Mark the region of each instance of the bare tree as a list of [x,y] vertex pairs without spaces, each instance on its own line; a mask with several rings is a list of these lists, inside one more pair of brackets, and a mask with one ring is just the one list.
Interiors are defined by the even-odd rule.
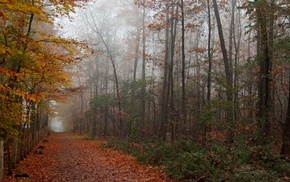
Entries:
[[103,44],[108,55],[108,59],[110,60],[113,70],[115,86],[116,94],[117,98],[118,112],[119,125],[120,135],[122,138],[124,135],[124,126],[122,112],[122,108],[121,99],[119,82],[118,78],[116,65],[115,62],[115,58],[110,47],[109,46],[107,41],[106,41],[104,36],[103,36],[101,31],[100,31],[96,21],[91,11],[90,12],[90,22],[87,16],[88,24],[93,32],[95,32],[99,37],[102,43]]

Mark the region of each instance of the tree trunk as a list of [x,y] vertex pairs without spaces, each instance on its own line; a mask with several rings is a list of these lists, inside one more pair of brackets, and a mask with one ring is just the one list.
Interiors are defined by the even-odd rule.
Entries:
[[[136,42],[135,53],[134,68],[133,73],[134,71],[133,76],[133,82],[137,81],[136,80],[136,76],[138,63],[139,57],[139,50],[140,38],[141,30],[139,22],[139,18],[140,14],[138,11],[137,20],[138,18],[138,23],[136,29]],[[144,30],[144,25],[141,26],[143,26],[143,32]],[[144,15],[144,13],[146,12],[143,12],[143,17]],[[142,19],[142,24],[143,24],[143,20]],[[145,11],[145,7],[144,10]],[[144,17],[143,18],[144,20]],[[134,95],[133,96],[134,98]]]
[[231,10],[231,19],[230,23],[229,36],[229,65],[232,70],[233,66],[233,64],[232,66],[233,60],[233,45],[234,39],[235,33],[234,35],[235,23],[235,12],[236,0],[232,0],[231,3],[232,3]]
[[[169,81],[168,88],[168,95],[170,106],[170,111],[171,131],[171,141],[173,142],[176,138],[176,124],[177,126],[175,113],[174,94],[174,77],[173,73],[174,67],[174,59],[175,45],[177,25],[177,21],[175,18],[171,18],[171,27],[170,46],[171,44],[170,51],[170,59],[168,77],[168,83]],[[176,9],[173,8],[175,7],[171,5],[171,7],[172,17],[177,16],[178,12],[178,5]],[[174,3],[172,0],[172,4]],[[175,14],[174,12],[175,10]]]
[[3,178],[4,166],[4,142],[2,138],[0,141],[0,180],[1,182]]
[[[241,12],[238,8],[236,15],[237,13],[237,22],[238,26],[234,26],[233,29],[233,39],[235,51],[234,56],[234,78],[233,82],[235,90],[236,90],[234,93],[234,99],[233,99],[235,104],[234,115],[234,121],[236,121],[241,117],[240,110],[239,91],[238,87],[239,83],[239,68],[240,48],[242,33],[241,26]],[[235,10],[236,4],[236,0],[232,5],[233,13]],[[236,28],[234,27],[241,27],[238,29],[237,36],[236,33]]]
[[[288,85],[288,105],[286,117],[285,122],[285,124],[283,128],[283,134],[282,143],[281,154],[286,156],[289,157],[290,157],[290,88]],[[290,85],[290,73],[289,76],[289,82],[288,82]]]
[[217,25],[220,42],[223,58],[225,70],[226,78],[226,94],[228,105],[229,105],[228,108],[226,108],[227,119],[229,123],[228,138],[229,139],[231,139],[233,136],[232,137],[233,118],[233,107],[231,106],[233,102],[232,83],[233,85],[232,70],[229,58],[228,59],[227,51],[223,34],[222,26],[219,12],[217,2],[216,0],[213,0],[213,5],[216,18]]
[[165,48],[164,63],[163,82],[160,105],[161,106],[160,119],[160,124],[159,137],[164,139],[163,140],[167,139],[166,138],[166,135],[168,119],[168,107],[169,97],[168,99],[169,91],[168,75],[169,69],[169,60],[170,56],[169,39],[169,26],[168,28],[169,20],[169,9],[168,11],[169,5],[169,0],[167,0],[166,3],[166,19],[165,36]]
[[[145,12],[143,12],[142,23],[142,27],[143,25],[142,29],[140,23],[140,17],[141,11],[140,13],[138,8],[137,20],[136,33],[136,34],[135,57],[134,61],[133,74],[133,85],[136,82],[137,78],[137,71],[139,59],[139,51],[140,45],[141,33],[141,29],[144,33],[145,30],[144,23],[144,14]],[[134,85],[132,88],[131,103],[134,105],[136,102],[136,93],[135,95],[136,89]],[[138,112],[137,109],[133,109],[133,112]],[[144,52],[146,51],[143,51],[142,59],[144,56]],[[145,7],[144,10],[145,11]],[[142,111],[142,108],[141,109]]]
[[260,33],[260,50],[258,50],[258,57],[260,69],[259,81],[258,98],[258,114],[257,112],[259,127],[259,132],[261,139],[260,143],[264,143],[266,142],[269,135],[270,123],[270,92],[271,94],[269,83],[270,83],[271,75],[271,59],[269,55],[270,53],[269,51],[273,49],[269,47],[268,41],[269,41],[267,26],[267,17],[265,16],[267,7],[267,1],[263,0],[263,2],[259,2],[259,6],[257,9],[257,16],[258,20],[257,20],[259,35]]
[[181,36],[182,42],[182,110],[184,126],[186,126],[187,120],[186,100],[186,89],[185,91],[186,86],[185,83],[186,85],[185,78],[186,80],[185,69],[186,69],[185,66],[185,35],[184,12],[184,2],[185,1],[181,0],[181,14],[182,32],[182,38]]
[[[210,4],[210,0],[207,0],[207,4],[208,20],[208,42],[207,46],[208,64],[208,69],[207,86],[207,104],[210,105],[211,103],[211,80],[212,64],[211,47],[211,35],[212,31],[211,24],[211,13]],[[207,139],[207,132],[208,124],[206,123],[204,124],[203,135],[204,138],[203,139],[205,143]]]
[[13,169],[12,158],[11,154],[12,155],[11,153],[10,146],[12,142],[12,139],[10,138],[8,138],[6,142],[6,146],[7,158],[8,174],[8,175],[12,175]]
[[143,26],[142,39],[142,47],[143,45],[142,54],[142,77],[141,100],[141,133],[142,139],[145,135],[145,112],[146,102],[145,98],[146,90],[146,78],[145,80],[146,74],[145,70],[146,66],[146,56],[145,58],[146,50],[146,44],[145,27],[145,6],[144,8],[143,6],[142,28]]
[[80,106],[80,113],[79,120],[80,118],[79,123],[79,132],[82,136],[83,124],[83,89],[82,87],[80,78],[79,74],[78,70],[79,72],[79,68],[77,66],[77,76],[78,82],[80,89],[79,95],[80,103],[79,102]]
[[95,110],[94,115],[92,123],[92,137],[95,137],[97,134],[97,113],[98,113],[96,108],[96,112]]

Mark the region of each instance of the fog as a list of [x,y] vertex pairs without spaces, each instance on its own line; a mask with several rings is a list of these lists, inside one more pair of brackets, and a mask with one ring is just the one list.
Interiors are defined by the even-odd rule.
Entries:
[[49,125],[51,131],[56,132],[64,132],[65,130],[63,121],[61,117],[54,117],[56,118],[52,118]]

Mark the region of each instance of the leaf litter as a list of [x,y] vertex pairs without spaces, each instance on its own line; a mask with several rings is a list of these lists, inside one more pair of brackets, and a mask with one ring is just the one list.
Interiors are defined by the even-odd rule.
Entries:
[[[39,143],[35,148],[36,150],[40,145],[43,149],[41,154],[32,152],[29,154],[27,158],[20,162],[14,171],[12,176],[4,176],[3,182],[18,182],[22,181],[49,182],[77,182],[81,181],[88,182],[108,181],[121,182],[153,182],[170,181],[162,171],[161,167],[145,166],[137,163],[134,157],[127,155],[121,151],[101,147],[101,145],[106,143],[106,141],[96,140],[86,140],[74,133],[51,133],[46,139]],[[14,178],[20,171],[29,176],[29,178]]]

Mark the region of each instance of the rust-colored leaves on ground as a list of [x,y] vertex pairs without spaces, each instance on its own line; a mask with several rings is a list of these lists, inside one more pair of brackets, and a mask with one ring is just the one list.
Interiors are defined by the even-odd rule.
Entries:
[[[77,181],[93,182],[102,181],[136,181],[141,182],[150,181],[154,182],[163,181],[169,181],[158,167],[145,166],[138,164],[134,158],[125,154],[120,151],[116,151],[112,149],[103,148],[99,145],[105,141],[90,140],[86,140],[73,133],[53,133],[47,138],[48,142],[40,142],[36,149],[41,145],[41,154],[35,151],[28,155],[28,156],[25,160],[20,162],[13,175],[4,178],[3,182],[20,181],[31,181],[54,182],[59,182],[63,181],[68,182]],[[31,178],[17,178],[13,177],[18,173],[26,174]]]

